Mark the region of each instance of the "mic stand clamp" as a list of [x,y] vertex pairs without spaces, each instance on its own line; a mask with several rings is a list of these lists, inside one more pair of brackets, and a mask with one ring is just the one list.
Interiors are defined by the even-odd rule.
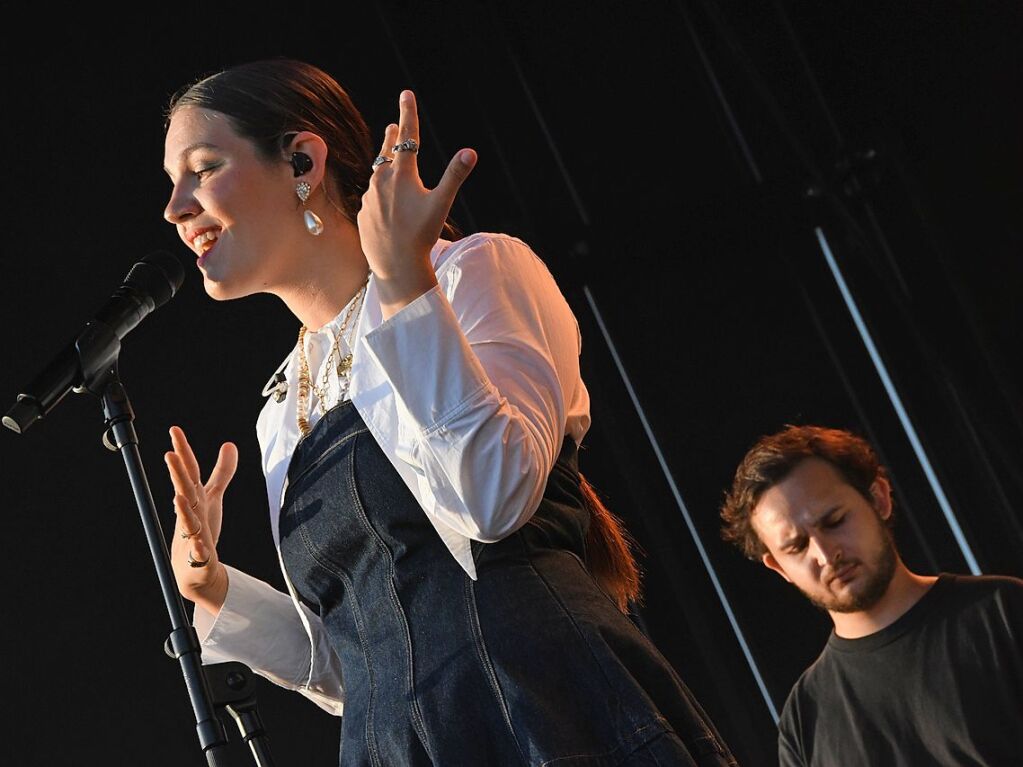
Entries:
[[226,662],[204,666],[214,704],[220,710],[226,710],[236,722],[243,741],[249,746],[258,767],[269,767],[273,764],[269,749],[268,737],[260,719],[256,704],[255,678],[250,668],[239,662]]

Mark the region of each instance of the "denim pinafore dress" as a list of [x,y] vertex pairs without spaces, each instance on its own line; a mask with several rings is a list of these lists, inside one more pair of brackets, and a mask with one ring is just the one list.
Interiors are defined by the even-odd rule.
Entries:
[[731,765],[735,762],[700,706],[666,660],[598,587],[586,569],[584,544],[589,518],[580,493],[574,441],[567,439],[536,514],[520,530],[495,544],[472,543],[478,578],[474,582],[456,562],[349,400],[328,411],[295,449],[280,518],[281,553],[288,572],[303,601],[318,613],[341,664],[345,694],[339,763],[343,767],[462,767],[611,767],[615,765]]

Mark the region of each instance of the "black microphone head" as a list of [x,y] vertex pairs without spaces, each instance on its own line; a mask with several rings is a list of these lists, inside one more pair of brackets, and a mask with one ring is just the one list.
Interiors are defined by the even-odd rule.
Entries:
[[125,279],[124,285],[153,300],[155,308],[161,306],[173,297],[183,283],[185,275],[184,268],[178,258],[165,251],[155,251],[134,264]]

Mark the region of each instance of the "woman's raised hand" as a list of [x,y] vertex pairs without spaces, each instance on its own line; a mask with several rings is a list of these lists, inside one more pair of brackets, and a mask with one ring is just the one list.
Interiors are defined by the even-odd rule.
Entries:
[[461,149],[450,161],[440,181],[434,189],[425,188],[419,175],[417,155],[420,140],[419,123],[415,95],[406,89],[399,97],[399,123],[387,126],[378,158],[357,219],[362,248],[373,272],[386,317],[436,285],[436,278],[430,260],[430,251],[440,235],[458,190],[476,164],[477,156],[473,149]]
[[224,602],[227,592],[227,572],[219,560],[216,549],[222,522],[222,504],[224,493],[236,471],[238,459],[237,448],[233,443],[224,443],[220,450],[217,462],[204,485],[198,463],[182,429],[174,425],[170,430],[172,450],[165,454],[165,461],[175,490],[174,503],[176,518],[171,547],[171,561],[179,591],[183,596],[214,615],[218,613]]

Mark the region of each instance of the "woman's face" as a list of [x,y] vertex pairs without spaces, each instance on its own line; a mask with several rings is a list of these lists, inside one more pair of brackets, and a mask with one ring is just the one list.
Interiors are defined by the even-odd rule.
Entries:
[[196,107],[185,107],[175,112],[166,133],[164,167],[174,185],[164,213],[165,219],[175,225],[183,242],[196,256],[208,295],[221,301],[260,292],[270,292],[289,281],[288,266],[295,251],[294,243],[304,232],[291,168],[282,156],[280,162],[267,161],[249,140],[238,135],[224,114]]

